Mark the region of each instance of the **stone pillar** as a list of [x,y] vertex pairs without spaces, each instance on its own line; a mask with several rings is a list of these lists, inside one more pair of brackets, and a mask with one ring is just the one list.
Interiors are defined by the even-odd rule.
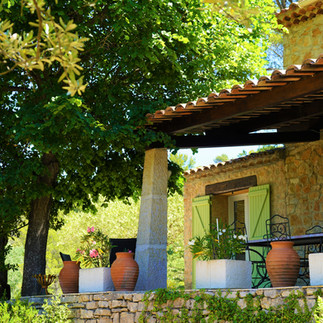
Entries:
[[167,243],[167,195],[168,173],[167,148],[159,148],[147,150],[145,156],[141,201],[139,223],[136,250],[136,260],[139,266],[139,278],[136,286],[136,290],[141,291],[167,287],[167,255],[166,251]]

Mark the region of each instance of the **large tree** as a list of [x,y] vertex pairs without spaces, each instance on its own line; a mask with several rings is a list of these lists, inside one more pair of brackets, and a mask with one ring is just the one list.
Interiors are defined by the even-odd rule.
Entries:
[[[5,50],[0,51],[0,70],[11,71],[0,75],[0,167],[1,171],[0,190],[0,218],[2,229],[1,235],[6,238],[24,221],[29,224],[26,238],[22,295],[31,295],[39,293],[39,287],[31,274],[45,272],[45,254],[49,226],[58,227],[62,221],[58,216],[58,210],[64,210],[65,214],[77,206],[87,210],[94,210],[94,204],[102,194],[108,200],[136,195],[140,192],[144,150],[151,142],[167,140],[164,135],[144,130],[145,114],[178,102],[185,101],[236,82],[242,82],[260,72],[263,62],[262,58],[266,49],[266,30],[256,23],[246,26],[218,12],[211,12],[200,0],[152,1],[129,0],[117,1],[108,0],[102,1],[69,0],[60,2],[36,0],[32,2],[45,10],[51,22],[56,21],[67,30],[64,34],[72,33],[66,26],[73,20],[72,29],[76,36],[62,44],[61,38],[57,36],[57,44],[63,48],[77,48],[80,39],[87,38],[84,50],[73,56],[73,49],[57,53],[58,58],[52,58],[54,45],[45,39],[52,29],[55,38],[59,33],[50,23],[43,25],[39,34],[40,19],[39,13],[10,0],[10,8],[0,11],[0,20],[9,19],[13,24],[8,42],[14,42],[18,35],[24,36],[34,29],[37,40],[29,45],[33,62],[38,68],[16,64],[17,56],[9,57]],[[82,79],[77,80],[74,74],[79,74],[80,68],[75,67],[76,62],[82,69]],[[66,81],[68,93],[58,81],[61,77]],[[36,54],[40,45],[45,51],[43,56]],[[88,84],[83,96],[79,96],[84,89],[83,84]],[[61,57],[67,58],[65,66]]]

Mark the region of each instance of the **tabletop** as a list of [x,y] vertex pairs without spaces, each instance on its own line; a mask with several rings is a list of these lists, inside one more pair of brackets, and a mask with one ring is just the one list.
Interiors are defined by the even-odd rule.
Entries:
[[[302,246],[307,245],[318,244],[323,245],[323,233],[312,233],[314,234],[299,235],[295,236],[291,236],[291,238],[286,240],[292,241],[294,242],[294,246]],[[256,240],[249,240],[248,242],[248,246],[269,246],[270,242],[266,239],[258,239]]]

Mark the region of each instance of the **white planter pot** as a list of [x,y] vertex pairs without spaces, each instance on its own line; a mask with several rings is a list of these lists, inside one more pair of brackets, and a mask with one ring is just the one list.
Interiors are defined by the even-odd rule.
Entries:
[[111,268],[105,267],[98,268],[94,268],[80,269],[79,274],[79,293],[87,292],[91,292],[114,291],[114,286],[111,277]]
[[323,285],[323,253],[311,253],[313,254],[309,254],[309,265],[310,281],[310,285],[313,286]]
[[252,264],[250,261],[238,260],[218,259],[220,260],[198,261],[196,263],[196,288],[231,288],[250,289],[252,286]]

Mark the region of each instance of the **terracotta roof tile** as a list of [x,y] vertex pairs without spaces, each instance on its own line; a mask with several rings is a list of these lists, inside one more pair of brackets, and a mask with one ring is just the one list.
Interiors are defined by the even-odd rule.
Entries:
[[[195,101],[190,101],[187,103],[182,103],[175,106],[168,107],[164,110],[159,110],[146,116],[149,124],[159,123],[165,121],[171,120],[178,117],[198,112],[205,109],[213,109],[227,103],[237,103],[241,100],[245,99],[254,98],[259,93],[263,91],[269,91],[276,87],[281,87],[308,77],[317,75],[315,74],[323,71],[323,53],[316,59],[306,59],[302,65],[291,65],[285,70],[277,70],[273,71],[270,77],[266,76],[262,76],[255,82],[251,80],[246,81],[244,85],[235,85],[230,89],[224,89],[218,93],[212,92],[206,97],[199,98]],[[300,97],[293,99],[297,101],[308,100],[308,97]],[[323,98],[323,94],[322,92],[318,94]],[[297,8],[299,7],[292,6],[292,8]],[[290,105],[290,102],[285,103]],[[283,102],[280,106],[285,104]]]
[[276,14],[278,23],[283,25],[287,28],[313,18],[317,15],[323,13],[323,3],[322,1],[318,1],[303,7],[302,8],[301,3],[291,3],[289,7],[290,8],[283,9],[278,13]]
[[262,158],[265,157],[272,155],[278,152],[282,152],[286,149],[283,146],[282,148],[278,148],[265,151],[264,152],[252,153],[246,156],[241,157],[229,160],[224,162],[220,162],[216,164],[211,164],[207,166],[200,166],[189,170],[184,172],[185,177],[186,176],[191,175],[198,173],[204,172],[209,170],[222,168],[223,167],[224,169],[233,165],[240,164],[247,161],[249,162],[254,159],[255,163],[262,162]]

